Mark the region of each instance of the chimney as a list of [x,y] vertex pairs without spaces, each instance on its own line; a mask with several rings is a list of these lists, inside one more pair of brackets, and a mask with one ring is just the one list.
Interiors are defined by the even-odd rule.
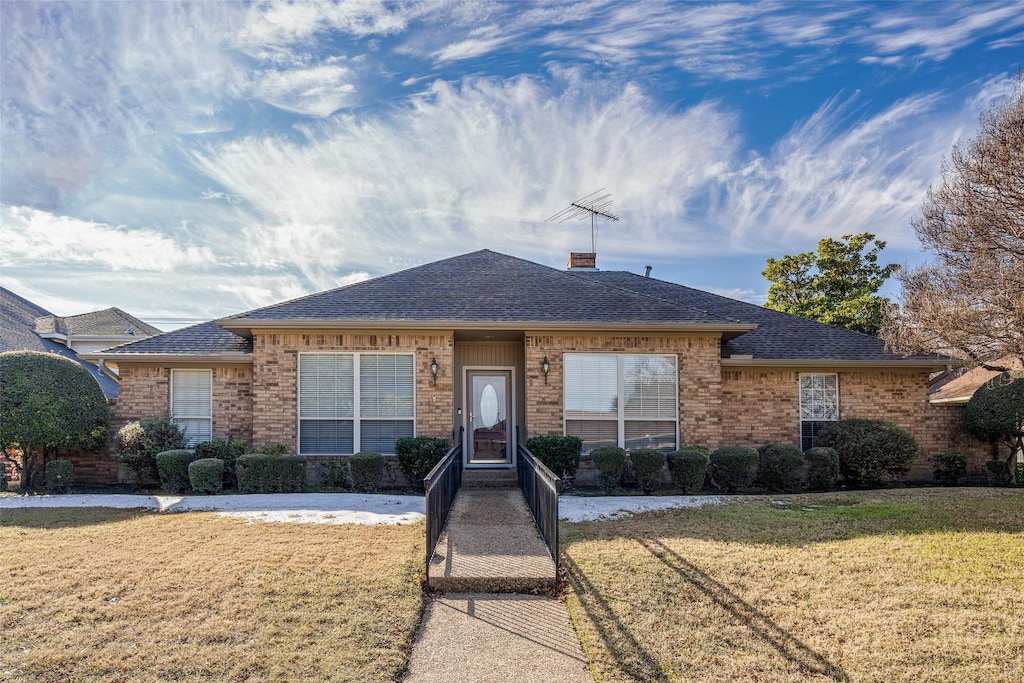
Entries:
[[596,253],[575,252],[571,252],[567,262],[567,270],[596,270]]

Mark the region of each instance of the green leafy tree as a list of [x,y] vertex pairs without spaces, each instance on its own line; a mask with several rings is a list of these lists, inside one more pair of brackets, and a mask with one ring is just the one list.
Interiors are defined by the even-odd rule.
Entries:
[[879,254],[886,245],[871,233],[862,233],[843,236],[841,240],[825,238],[819,241],[817,251],[785,256],[779,259],[769,258],[762,274],[771,283],[766,308],[877,336],[882,325],[886,309],[891,305],[888,299],[877,294],[882,285],[900,268],[894,264],[882,265],[878,263]]
[[0,352],[0,442],[6,459],[13,462],[21,475],[21,488],[26,491],[37,485],[46,462],[55,458],[57,454],[75,450],[97,452],[105,446],[109,427],[109,409],[107,401],[98,383],[87,370],[78,363],[54,354],[25,351]]
[[964,415],[965,425],[969,433],[981,440],[994,444],[1003,443],[1010,447],[1007,468],[1017,452],[1024,448],[1024,372],[1005,372],[982,385],[975,393],[967,404]]

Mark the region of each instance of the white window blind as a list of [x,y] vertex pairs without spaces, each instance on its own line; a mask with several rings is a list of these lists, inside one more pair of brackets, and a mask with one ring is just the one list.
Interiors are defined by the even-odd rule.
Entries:
[[184,430],[187,442],[190,446],[212,439],[212,370],[171,370],[171,401],[170,412],[172,417]]
[[618,358],[614,355],[590,354],[566,354],[564,358],[565,370],[564,392],[565,396],[565,416],[587,418],[616,417],[618,410]]

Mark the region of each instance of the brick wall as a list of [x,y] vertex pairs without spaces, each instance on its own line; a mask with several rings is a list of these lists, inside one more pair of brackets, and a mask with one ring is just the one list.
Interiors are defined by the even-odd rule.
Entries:
[[[452,428],[453,396],[452,368],[453,364],[453,333],[449,331],[429,332],[412,332],[382,330],[352,333],[292,332],[254,332],[253,367],[253,444],[282,443],[293,451],[297,449],[297,366],[299,353],[321,351],[414,353],[416,373],[416,434],[422,436],[449,437]],[[429,367],[434,358],[438,360],[439,374],[435,385]]]
[[[568,352],[639,353],[676,354],[678,359],[679,383],[680,443],[717,443],[721,433],[721,411],[720,346],[718,336],[672,335],[640,335],[636,336],[579,334],[571,335],[526,333],[527,428],[529,435],[563,433],[562,394],[563,370],[562,354]],[[548,358],[551,368],[546,385],[540,366],[544,357]]]

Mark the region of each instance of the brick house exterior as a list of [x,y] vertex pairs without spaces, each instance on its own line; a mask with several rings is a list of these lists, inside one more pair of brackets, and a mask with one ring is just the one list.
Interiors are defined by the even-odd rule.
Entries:
[[645,276],[586,268],[563,271],[484,250],[96,352],[121,368],[121,395],[114,408],[113,430],[130,420],[158,417],[184,409],[190,429],[209,437],[243,439],[257,445],[277,442],[312,458],[345,455],[358,448],[388,453],[396,437],[411,435],[463,438],[465,467],[511,467],[514,463],[514,439],[540,434],[576,433],[584,438],[586,449],[604,443],[674,449],[689,444],[758,446],[768,442],[808,446],[822,420],[855,417],[886,418],[909,430],[921,444],[921,457],[911,477],[928,478],[927,457],[954,449],[970,453],[974,472],[988,455],[988,446],[969,442],[958,427],[960,413],[953,407],[928,403],[929,376],[947,366],[944,358],[892,355],[878,339]]

